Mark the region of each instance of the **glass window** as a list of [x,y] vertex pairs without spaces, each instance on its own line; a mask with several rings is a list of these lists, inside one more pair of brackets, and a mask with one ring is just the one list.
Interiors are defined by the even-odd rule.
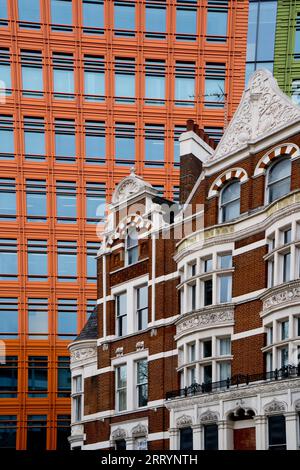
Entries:
[[124,123],[116,122],[115,139],[115,153],[116,163],[120,165],[134,165],[135,159],[135,123]]
[[[212,365],[210,364],[203,367],[203,382],[206,384],[208,384],[212,382]],[[210,390],[210,388],[207,388],[207,390]]]
[[71,416],[69,415],[59,415],[57,416],[56,427],[56,450],[59,451],[69,451],[70,449],[70,444],[68,440],[68,438],[70,435]]
[[282,258],[283,260],[283,282],[287,282],[291,280],[291,253],[289,252],[287,253],[285,253]]
[[0,221],[12,221],[16,220],[16,186],[15,179],[10,179],[0,178]]
[[72,0],[51,0],[51,15],[52,31],[72,31]]
[[18,298],[12,298],[0,297],[0,339],[16,339],[18,336]]
[[298,105],[300,104],[300,80],[296,79],[298,80],[292,80],[291,93],[291,98],[293,102],[294,103]]
[[146,59],[145,68],[145,104],[150,105],[154,105],[161,106],[165,104],[165,72],[166,68],[164,60],[158,60]]
[[23,28],[38,29],[40,28],[40,0],[18,0],[18,8],[19,22],[19,26]]
[[191,302],[191,310],[195,310],[196,308],[196,284],[194,284],[190,286]]
[[17,239],[0,239],[0,280],[17,280],[18,276]]
[[47,415],[28,415],[27,428],[27,448],[26,446],[27,451],[35,451],[38,449],[41,451],[46,450],[47,424]]
[[221,222],[226,222],[232,220],[236,218],[240,215],[240,181],[233,181],[226,185],[221,192],[220,200],[221,218]]
[[299,59],[300,57],[300,13],[298,13],[296,19],[295,38],[294,53],[294,57],[295,59]]
[[266,368],[266,372],[269,372],[273,370],[273,356],[272,352],[268,352],[267,354],[266,352],[265,358]]
[[196,347],[195,343],[193,343],[188,345],[188,351],[189,361],[191,362],[195,361],[196,357]]
[[231,339],[229,338],[221,338],[219,341],[220,351],[220,356],[227,355],[231,354]]
[[140,407],[147,406],[148,400],[148,365],[147,360],[143,360],[137,361],[136,365],[137,367],[137,403],[138,407]]
[[18,392],[18,356],[5,356],[5,363],[0,362],[0,398],[17,398]]
[[76,151],[75,128],[75,120],[55,119],[55,143],[56,161],[64,163],[69,163],[75,162],[76,158]]
[[26,160],[41,161],[45,161],[46,157],[45,140],[45,123],[43,118],[33,117],[24,117],[24,136],[25,158]]
[[267,327],[267,345],[271,345],[273,342],[273,327],[271,326],[269,327]]
[[85,149],[86,163],[91,164],[104,164],[105,162],[106,149],[105,126],[105,122],[101,121],[85,121]]
[[77,332],[77,311],[78,313],[77,300],[75,299],[58,299],[57,309],[58,323],[58,328],[57,330],[59,339],[64,340],[71,340],[76,338]]
[[116,103],[125,104],[131,104],[135,102],[135,59],[133,58],[115,57],[115,99]]
[[223,108],[225,100],[225,74],[226,68],[225,64],[221,63],[206,63],[205,76],[205,107],[210,108]]
[[0,115],[0,160],[14,160],[14,129],[13,116],[5,115]]
[[127,334],[127,295],[125,291],[124,293],[117,295],[116,298],[115,302],[116,308],[116,332],[117,336],[122,336]]
[[148,286],[146,285],[136,289],[137,312],[137,327],[138,331],[146,329],[148,325]]
[[80,422],[82,418],[82,404],[83,398],[82,391],[82,377],[83,376],[79,375],[73,378],[73,391],[72,389],[73,395],[73,399],[72,397],[73,402],[74,416],[74,421],[76,422]]
[[115,450],[118,451],[122,451],[126,450],[126,440],[124,439],[117,439],[115,442]]
[[117,402],[117,411],[123,411],[127,409],[127,365],[123,365],[116,368],[116,380]]
[[[0,26],[7,26],[8,24],[8,20],[7,22],[8,17],[7,4],[7,0],[0,0]],[[1,444],[0,446],[1,448]]]
[[186,126],[176,125],[174,128],[174,165],[175,167],[179,167],[180,163],[180,147],[179,138],[182,133],[186,131]]
[[220,362],[219,367],[219,379],[220,381],[224,381],[231,377],[231,363],[229,362]]
[[[16,449],[17,424],[17,415],[0,415],[0,449]],[[1,8],[1,2],[0,4],[0,10]]]
[[228,269],[232,267],[232,255],[230,254],[222,254],[224,255],[219,255],[219,268],[222,269]]
[[62,398],[65,397],[67,398],[70,397],[71,387],[71,379],[70,362],[70,358],[67,356],[60,356],[58,357],[57,372],[57,384],[58,382],[57,396]]
[[59,99],[68,99],[66,100],[74,99],[74,63],[73,54],[55,52],[52,57],[53,67],[53,84],[54,98]]
[[42,222],[46,221],[47,217],[47,201],[46,184],[46,180],[36,180],[26,179],[26,202],[27,218],[27,222]]
[[273,287],[274,285],[274,260],[270,260],[269,262],[268,260],[268,287]]
[[280,365],[281,367],[285,367],[288,366],[289,360],[288,351],[288,347],[285,347],[280,349]]
[[173,198],[174,202],[179,203],[180,201],[180,190],[179,186],[173,186]]
[[87,263],[86,276],[87,282],[96,282],[97,280],[97,262],[96,258],[99,247],[99,242],[86,241],[87,259]]
[[76,223],[77,212],[76,191],[76,182],[70,181],[56,181],[56,214],[58,223]]
[[212,356],[212,340],[205,340],[207,341],[203,341],[203,358],[210,357]]
[[48,385],[48,360],[47,356],[29,356],[28,361],[28,396],[32,398],[42,398],[47,397]]
[[287,320],[282,322],[281,323],[281,340],[284,340],[289,338],[289,321]]
[[138,239],[138,234],[137,230],[133,227],[128,232],[126,239],[126,264],[129,265],[133,264],[137,262],[139,258]]
[[7,96],[12,94],[11,70],[10,59],[10,50],[7,48],[0,48],[0,96],[6,95]]
[[65,240],[67,241],[58,241],[57,244],[58,280],[61,282],[73,282],[77,281],[77,242],[75,241]]
[[176,39],[182,41],[195,41],[197,32],[197,0],[193,0],[187,1],[186,0],[180,1],[177,2],[176,13]]
[[208,8],[207,17],[207,41],[212,42],[225,42],[227,34],[227,24],[228,14],[227,9],[219,8]]
[[193,431],[191,427],[184,427],[186,428],[181,428],[179,432],[180,446],[180,450],[193,450]]
[[134,2],[124,1],[114,1],[114,27],[116,36],[128,36],[130,37],[135,36],[135,6]]
[[96,224],[99,222],[103,222],[105,214],[106,200],[106,190],[105,183],[87,182],[86,185],[86,222],[89,224]]
[[105,102],[105,65],[103,56],[92,56],[84,55],[84,87],[85,99],[90,101]]
[[204,449],[207,450],[218,450],[218,425],[216,424],[209,424],[204,426]]
[[97,308],[96,304],[96,300],[94,299],[87,299],[86,304],[86,320],[88,320],[90,316],[93,312],[95,308]]
[[291,236],[292,234],[291,228],[288,229],[283,231],[283,240],[284,244],[289,244],[291,242],[292,238]]
[[281,415],[268,416],[268,431],[269,449],[282,450],[286,450],[286,429],[285,416]]
[[204,306],[207,306],[212,304],[212,279],[211,279],[204,281]]
[[91,34],[104,34],[104,0],[83,0],[83,29],[84,33]]
[[22,82],[23,96],[32,98],[33,96],[38,98],[43,96],[44,85],[43,84],[43,65],[42,52],[34,50],[21,50],[21,58],[22,78]]
[[145,124],[145,167],[164,167],[164,157],[165,149],[164,151],[165,135],[165,130],[164,125],[154,124]]
[[28,260],[28,281],[46,281],[48,277],[48,270],[47,247],[47,240],[28,240],[27,244]]
[[191,385],[196,383],[196,367],[191,367],[187,369],[188,373],[188,386],[192,386]]
[[291,163],[290,159],[286,158],[281,158],[272,165],[269,170],[268,175],[268,202],[270,203],[283,196],[290,192],[291,176]]
[[204,272],[208,272],[212,271],[213,267],[212,261],[212,257],[205,259],[204,262]]
[[29,339],[39,340],[48,338],[48,298],[28,298],[28,331]]
[[152,39],[165,39],[166,35],[166,6],[161,4],[164,2],[157,2],[159,1],[153,2],[146,3],[146,32],[145,37]]
[[175,76],[175,106],[185,106],[193,107],[195,104],[195,62],[180,62],[176,61]]
[[230,302],[232,297],[232,276],[230,275],[223,275],[219,277],[220,283],[220,287],[219,285],[220,291],[220,303],[223,303]]

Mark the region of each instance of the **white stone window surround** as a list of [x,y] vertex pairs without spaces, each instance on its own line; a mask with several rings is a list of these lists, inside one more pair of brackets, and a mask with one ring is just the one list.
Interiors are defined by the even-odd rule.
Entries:
[[[137,299],[136,290],[137,288],[148,284],[149,276],[145,275],[117,285],[111,288],[111,294],[114,300],[116,299],[117,295],[127,292],[127,297],[126,299],[127,303],[127,333],[123,337],[138,332],[137,325]],[[116,308],[115,310],[115,323],[116,321]],[[148,298],[148,308],[149,306],[149,296]],[[117,330],[117,323],[116,325],[116,332]]]
[[[291,217],[286,217],[275,223],[273,227],[266,230],[266,239],[269,247],[269,251],[265,257],[265,259],[268,263],[269,266],[272,261],[273,263],[274,280],[273,285],[275,286],[283,283],[283,257],[286,253],[290,253],[290,281],[294,280],[299,278],[300,270],[300,221],[299,214],[292,214]],[[284,231],[290,229],[291,229],[291,242],[284,244]],[[268,287],[272,287],[272,283],[270,278],[268,275]]]
[[[127,405],[126,410],[118,411],[116,405],[115,408],[115,414],[128,413],[129,410],[138,410],[147,409],[147,406],[143,407],[138,407],[137,386],[137,371],[136,362],[144,359],[148,361],[148,350],[143,350],[122,356],[112,359],[111,364],[114,370],[114,372],[118,366],[127,365]],[[117,389],[117,374],[115,373],[115,389]],[[117,404],[117,396],[115,392],[115,405]]]
[[137,450],[136,444],[136,440],[142,438],[148,439],[148,418],[142,418],[140,419],[130,420],[111,424],[110,442],[112,447],[115,447],[117,438],[121,438],[120,439],[124,438],[126,442],[126,450]]
[[[232,274],[234,271],[234,267],[223,269],[219,268],[219,255],[232,254],[234,249],[234,243],[228,243],[202,249],[185,257],[178,265],[178,269],[182,274],[178,289],[184,294],[181,294],[181,313],[186,313],[192,311],[191,286],[196,285],[196,310],[200,308],[204,307],[204,280],[212,279],[213,288],[212,291],[212,305],[220,304],[219,294],[220,290],[219,285],[221,276],[227,274]],[[212,270],[208,272],[204,272],[204,260],[212,257]],[[191,266],[196,263],[196,274],[191,277]]]
[[[233,357],[232,354],[220,355],[220,347],[219,340],[225,338],[231,338],[233,331],[233,327],[221,327],[216,327],[205,331],[201,331],[179,339],[177,342],[178,351],[181,351],[181,355],[177,356],[179,361],[177,371],[183,373],[183,383],[185,387],[190,385],[188,380],[189,368],[196,367],[195,379],[197,383],[203,383],[203,372],[202,367],[206,365],[212,365],[212,381],[215,382],[220,380],[220,375],[219,364],[223,362],[231,362]],[[203,341],[210,340],[212,341],[212,353],[211,357],[203,357]],[[190,361],[188,347],[193,343],[195,343],[195,361]]]
[[[80,424],[84,415],[84,369],[83,367],[81,368],[76,370],[76,372],[72,373],[71,382],[71,399],[72,403],[71,410],[71,425],[73,425]],[[81,400],[81,419],[79,420],[76,419],[76,407],[75,403],[78,398],[82,399]],[[76,385],[79,378],[81,378],[81,390],[79,391],[76,390]]]
[[[298,306],[282,307],[282,308],[269,314],[263,318],[263,326],[267,334],[268,328],[273,327],[273,340],[271,344],[268,344],[261,350],[265,353],[272,353],[272,370],[280,369],[281,365],[281,360],[280,353],[282,348],[287,347],[289,352],[288,364],[296,366],[298,365],[296,356],[298,353],[298,347],[300,347],[300,338],[298,335],[298,318],[300,318],[300,302]],[[289,323],[289,331],[288,338],[281,340],[281,323],[287,319]]]

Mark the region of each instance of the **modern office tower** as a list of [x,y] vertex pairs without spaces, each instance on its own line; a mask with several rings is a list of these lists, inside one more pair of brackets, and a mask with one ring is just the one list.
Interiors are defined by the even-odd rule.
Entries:
[[96,274],[94,257],[99,247],[96,224],[104,219],[105,201],[109,201],[117,183],[126,175],[132,166],[163,195],[170,198],[178,196],[179,174],[179,146],[177,139],[184,128],[187,118],[193,118],[217,142],[239,101],[244,84],[247,31],[248,2],[236,0],[127,1],[77,0],[0,0],[0,230],[0,338],[6,345],[7,361],[0,369],[0,447],[31,448],[35,446],[51,449],[68,444],[65,437],[69,433],[70,409],[69,354],[66,346],[81,330],[96,300]]
[[131,450],[295,450],[299,448],[300,390],[300,272],[300,107],[282,92],[270,72],[258,70],[251,78],[237,110],[217,148],[213,148],[203,132],[189,119],[186,131],[180,137],[180,184],[181,208],[158,196],[150,184],[132,172],[117,186],[112,199],[112,206],[98,259],[98,308],[71,346],[72,396],[72,430],[70,440],[72,448]]

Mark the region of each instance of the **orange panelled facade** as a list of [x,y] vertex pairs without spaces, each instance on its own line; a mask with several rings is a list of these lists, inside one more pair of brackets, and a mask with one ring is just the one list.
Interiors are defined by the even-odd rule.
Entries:
[[[119,163],[115,145],[116,127],[133,125],[135,140],[132,156],[137,174],[161,188],[166,198],[176,197],[179,175],[178,167],[174,163],[175,126],[185,126],[186,119],[193,119],[214,136],[220,133],[233,114],[243,92],[247,35],[248,2],[243,0],[182,2],[132,1],[122,2],[104,1],[104,30],[94,31],[83,28],[83,4],[81,0],[72,1],[72,26],[68,28],[53,28],[50,0],[40,0],[40,24],[34,29],[19,20],[18,0],[8,0],[7,5],[7,21],[0,21],[0,49],[9,55],[11,71],[11,92],[7,89],[6,103],[0,105],[1,119],[12,116],[14,131],[14,158],[7,158],[1,153],[0,168],[0,180],[14,179],[16,194],[16,219],[0,218],[0,250],[7,239],[17,240],[18,280],[0,277],[0,299],[18,298],[18,335],[12,339],[5,338],[6,355],[18,358],[18,390],[16,396],[11,397],[4,393],[0,399],[0,416],[13,416],[16,421],[16,449],[26,449],[28,434],[27,424],[36,429],[41,426],[47,449],[55,449],[57,445],[57,422],[61,422],[62,436],[67,433],[67,424],[70,413],[70,399],[58,391],[58,360],[68,357],[67,346],[84,325],[87,317],[87,305],[96,302],[96,283],[87,277],[87,242],[99,242],[96,232],[96,224],[88,220],[86,197],[89,185],[102,183],[108,202],[117,183],[128,174],[132,161]],[[43,92],[41,96],[24,92],[21,64],[21,51],[41,52],[42,61]],[[44,118],[45,134],[45,159],[27,158],[24,137],[24,118]],[[105,76],[104,96],[97,100],[86,99],[84,68],[87,59],[83,56],[101,57],[104,64]],[[73,97],[54,92],[53,53],[72,54],[74,86]],[[28,219],[26,192],[27,180],[45,181],[47,205],[46,220]],[[134,64],[134,96],[130,99],[116,99],[115,78],[116,59],[131,59]],[[55,128],[59,120],[74,120],[76,148],[74,158],[58,158],[55,135]],[[92,163],[86,157],[85,131],[86,121],[102,123],[106,139],[105,154],[99,154],[100,159]],[[146,125],[159,125],[164,139],[164,160],[157,165],[147,163],[145,155]],[[223,106],[206,107],[209,88],[206,82],[207,68],[215,69],[217,63],[224,67],[225,87],[221,101],[226,101]],[[57,182],[76,183],[76,218],[59,218],[57,204]],[[47,275],[41,278],[28,273],[28,240],[46,241],[47,261]],[[224,9],[228,12],[227,35],[223,42],[206,36],[208,8]],[[179,104],[175,94],[177,67],[194,66],[194,96],[189,96],[189,102]],[[135,29],[131,36],[119,35],[114,26],[115,4],[135,4]],[[197,9],[197,33],[194,40],[188,40],[176,30],[176,14],[189,3],[190,8]],[[160,39],[147,34],[145,21],[146,7],[166,6],[166,30]],[[160,68],[160,77],[164,76],[164,97],[146,99],[147,68],[155,60]],[[58,249],[63,256],[70,254],[70,246],[59,248],[58,242],[75,242],[76,258],[70,262],[77,265],[77,276],[73,279],[59,274]],[[37,371],[36,379],[37,391],[28,392],[28,367],[32,357],[38,362],[36,369],[42,369],[45,358],[48,379],[46,392],[39,390],[38,381],[46,373]],[[47,302],[48,331],[39,331],[36,312],[31,315],[29,324],[29,304],[37,302],[31,299],[39,299],[32,311],[40,310],[40,298]],[[71,317],[74,304],[77,312],[76,332],[68,331],[66,325]],[[59,319],[58,305],[62,299],[67,306],[63,321]],[[44,250],[39,247],[32,250],[38,255]],[[101,194],[95,190],[94,197]]]

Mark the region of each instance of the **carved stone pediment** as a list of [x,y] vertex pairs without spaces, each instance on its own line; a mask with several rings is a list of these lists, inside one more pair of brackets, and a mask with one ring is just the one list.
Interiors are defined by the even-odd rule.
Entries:
[[134,427],[131,432],[131,433],[133,437],[142,436],[147,436],[148,432],[148,430],[146,426],[140,423]]
[[209,159],[216,160],[228,155],[232,154],[245,147],[247,143],[270,135],[280,129],[281,127],[293,124],[300,119],[300,108],[291,101],[279,88],[277,82],[269,71],[265,70],[259,70],[251,76],[248,86],[245,90],[240,103],[216,150]]
[[125,439],[126,437],[126,432],[123,428],[117,427],[111,434],[111,436],[112,440],[116,440]]
[[176,421],[177,427],[181,428],[184,427],[188,427],[192,425],[192,420],[191,416],[185,415],[181,415]]
[[274,399],[273,401],[266,405],[265,404],[264,410],[266,414],[270,414],[282,412],[286,411],[286,404],[277,400]]
[[152,188],[151,184],[150,184],[135,174],[135,170],[136,169],[132,168],[129,176],[125,178],[119,183],[114,192],[112,198],[112,203],[115,204],[123,201],[147,188]]
[[200,421],[201,423],[214,422],[218,421],[219,418],[218,413],[214,412],[210,411],[212,410],[207,410],[207,411],[200,415]]

